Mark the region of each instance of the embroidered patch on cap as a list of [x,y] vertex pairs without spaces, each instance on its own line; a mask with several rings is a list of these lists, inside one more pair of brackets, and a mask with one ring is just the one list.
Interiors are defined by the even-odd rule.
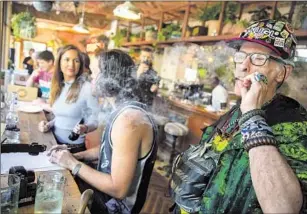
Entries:
[[[267,20],[263,20],[256,22],[252,23],[245,31],[241,33],[239,38],[234,39],[234,45],[238,44],[238,40],[242,39],[243,40],[249,40],[252,42],[256,42],[270,48],[278,54],[283,58],[286,59],[294,57],[297,41],[297,40],[293,32],[294,31],[292,27],[289,23],[282,21],[278,21],[269,19]],[[231,41],[228,41],[229,45],[231,45]]]

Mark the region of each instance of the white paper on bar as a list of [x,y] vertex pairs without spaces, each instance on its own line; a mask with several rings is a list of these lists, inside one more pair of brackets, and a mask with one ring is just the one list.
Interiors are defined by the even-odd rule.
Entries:
[[46,151],[36,156],[29,155],[29,153],[2,153],[1,156],[1,174],[8,173],[10,168],[13,166],[24,166],[26,170],[43,171],[59,170],[63,170],[64,168],[50,162],[49,163],[49,158],[46,154],[48,153]]
[[[1,132],[1,137],[3,135],[5,128],[6,124],[5,123],[1,123],[1,128],[0,126]],[[2,138],[1,140],[3,140]]]

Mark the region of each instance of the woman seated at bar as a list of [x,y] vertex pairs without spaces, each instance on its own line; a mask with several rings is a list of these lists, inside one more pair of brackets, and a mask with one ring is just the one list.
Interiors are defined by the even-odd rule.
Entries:
[[[136,101],[138,97],[136,80],[131,77],[131,71],[134,63],[130,56],[123,52],[118,50],[112,50],[107,52],[103,52],[98,55],[98,63],[99,71],[92,70],[93,82],[96,94],[113,104],[113,110],[109,117],[102,141],[102,145],[73,155],[63,145],[54,147],[50,151],[50,161],[71,170],[73,175],[76,175],[84,181],[82,188],[80,183],[79,185],[80,190],[90,188],[95,190],[91,213],[139,213],[145,203],[147,191],[157,152],[156,135],[156,130],[155,125],[144,104]],[[99,160],[97,170],[90,167],[78,160]]]
[[[80,50],[76,47],[72,45],[68,45],[60,49],[56,62],[56,66],[52,81],[51,89],[50,102],[55,117],[51,122],[43,121],[39,122],[39,130],[42,132],[46,132],[52,129],[58,144],[76,144],[79,146],[73,146],[80,149],[85,151],[85,143],[84,145],[85,138],[84,134],[94,131],[98,125],[98,121],[96,118],[99,110],[98,99],[93,96],[91,92],[91,85],[83,75],[84,62]],[[84,124],[79,124],[82,119],[84,120]],[[72,136],[72,131],[75,133]]]

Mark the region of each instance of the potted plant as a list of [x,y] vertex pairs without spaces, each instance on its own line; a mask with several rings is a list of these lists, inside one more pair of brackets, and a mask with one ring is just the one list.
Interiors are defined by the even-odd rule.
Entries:
[[13,35],[17,38],[33,38],[35,37],[37,32],[36,25],[36,19],[28,12],[20,12],[22,13],[14,14],[11,21],[11,25],[13,30]]
[[129,41],[132,42],[136,42],[140,41],[140,33],[132,34],[132,32],[129,38]]
[[294,28],[294,29],[298,29],[303,28],[301,29],[307,30],[307,3],[305,2],[304,2],[299,5],[296,5],[296,9],[298,6],[299,8],[295,14],[294,15],[292,20],[292,24]]
[[113,36],[112,39],[114,42],[115,47],[120,47],[123,42],[127,41],[126,39],[127,33],[127,29],[123,28],[124,29],[120,29],[116,34],[116,35]]
[[205,27],[208,27],[208,34],[209,36],[216,35],[219,28],[219,21],[218,21],[221,9],[221,3],[214,3],[214,4],[201,9],[199,9],[198,14],[198,16],[197,14],[199,20],[205,23]]
[[225,10],[225,14],[223,22],[224,24],[222,31],[222,34],[225,35],[229,34],[233,34],[233,32],[232,30],[237,21],[238,18],[236,14],[238,14],[239,6],[240,5],[236,2],[228,2]]
[[181,34],[180,25],[178,24],[177,24],[172,23],[168,24],[163,28],[161,30],[158,34],[158,40],[160,41],[164,41],[170,39],[174,39],[181,38]]
[[270,11],[272,8],[271,6],[261,5],[259,6],[254,10],[248,11],[249,14],[252,14],[251,19],[251,21],[257,21],[265,19],[269,19],[270,15],[269,9]]
[[145,41],[152,41],[157,39],[157,30],[152,26],[148,27],[145,29]]
[[243,20],[237,20],[235,25],[232,28],[232,34],[235,35],[239,34],[245,30],[249,25],[249,22],[245,19]]

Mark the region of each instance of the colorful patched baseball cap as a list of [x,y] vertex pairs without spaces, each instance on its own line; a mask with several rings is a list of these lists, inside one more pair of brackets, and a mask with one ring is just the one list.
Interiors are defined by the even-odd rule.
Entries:
[[245,31],[241,33],[239,37],[227,41],[228,45],[232,47],[236,48],[240,47],[243,41],[248,41],[257,43],[265,46],[271,49],[283,59],[290,60],[294,57],[297,43],[297,40],[294,34],[293,35],[294,31],[292,27],[289,23],[282,21],[268,19],[266,20],[261,20],[253,23],[248,27],[247,27]]

